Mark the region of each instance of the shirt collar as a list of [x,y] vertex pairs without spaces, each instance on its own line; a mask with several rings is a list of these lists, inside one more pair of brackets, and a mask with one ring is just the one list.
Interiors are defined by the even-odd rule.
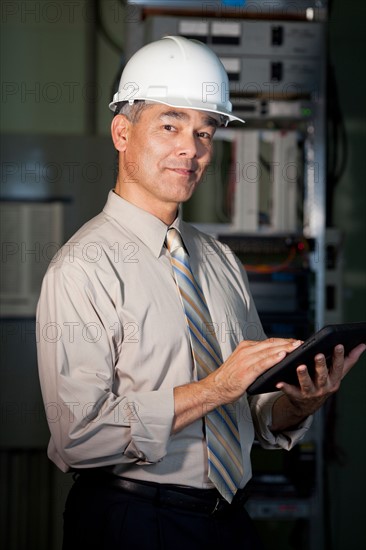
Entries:
[[151,250],[155,257],[159,257],[164,244],[167,230],[166,224],[153,215],[129,202],[124,199],[111,190],[109,193],[107,201],[103,210],[106,214],[114,219],[120,226],[128,229]]

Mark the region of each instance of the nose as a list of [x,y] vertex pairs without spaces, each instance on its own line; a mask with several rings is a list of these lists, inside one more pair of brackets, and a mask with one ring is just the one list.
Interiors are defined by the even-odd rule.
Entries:
[[183,156],[189,158],[194,158],[198,156],[199,152],[199,141],[196,136],[190,132],[188,132],[181,135],[181,138],[177,147],[177,152],[178,156]]

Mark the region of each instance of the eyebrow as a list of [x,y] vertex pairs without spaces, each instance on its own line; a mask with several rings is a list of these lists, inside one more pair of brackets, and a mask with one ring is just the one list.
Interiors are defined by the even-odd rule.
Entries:
[[[175,110],[169,110],[171,111],[166,111],[160,114],[159,119],[162,119],[167,117],[172,118],[179,120],[186,120],[190,118],[189,115],[183,112],[173,111]],[[215,128],[217,128],[220,126],[220,122],[213,117],[212,117],[208,115],[204,118],[203,122],[203,126],[211,126]]]

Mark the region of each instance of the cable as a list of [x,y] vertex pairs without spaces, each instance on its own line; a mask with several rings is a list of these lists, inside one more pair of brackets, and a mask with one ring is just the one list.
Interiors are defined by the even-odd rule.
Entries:
[[334,67],[328,56],[327,67],[327,147],[326,151],[327,173],[327,191],[326,198],[327,226],[332,226],[333,222],[333,205],[335,188],[345,171],[348,160],[348,142],[346,130],[340,105],[337,82]]
[[[110,96],[113,97],[118,90],[119,83],[122,72],[126,63],[124,52],[124,48],[112,37],[105,24],[102,13],[103,0],[96,0],[97,7],[96,12],[97,26],[97,30],[104,38],[111,47],[118,53],[120,57],[120,61],[119,66],[113,79],[111,87],[111,92]],[[127,4],[127,0],[119,0],[119,3],[123,9]]]
[[123,51],[123,47],[119,44],[115,40],[111,35],[107,29],[102,15],[102,4],[103,4],[102,0],[98,0],[97,3],[96,15],[97,19],[97,28],[98,30],[106,40],[112,48],[116,50],[120,55]]
[[292,246],[289,253],[287,257],[281,264],[273,265],[262,264],[254,266],[253,265],[243,264],[247,272],[258,273],[273,273],[281,271],[288,268],[296,256],[296,247]]

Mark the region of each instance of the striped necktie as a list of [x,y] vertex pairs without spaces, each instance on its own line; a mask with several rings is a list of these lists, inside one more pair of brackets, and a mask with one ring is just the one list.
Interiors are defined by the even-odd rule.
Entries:
[[[179,232],[174,228],[170,228],[167,233],[166,245],[170,253],[174,276],[181,298],[188,326],[194,360],[196,366],[198,379],[202,379],[222,364],[221,350],[213,330],[212,320],[203,293],[193,275],[189,262],[188,254],[185,249]],[[225,499],[231,502],[238,488],[243,475],[240,441],[234,406],[222,405],[210,412],[204,417],[208,457],[208,476]]]

